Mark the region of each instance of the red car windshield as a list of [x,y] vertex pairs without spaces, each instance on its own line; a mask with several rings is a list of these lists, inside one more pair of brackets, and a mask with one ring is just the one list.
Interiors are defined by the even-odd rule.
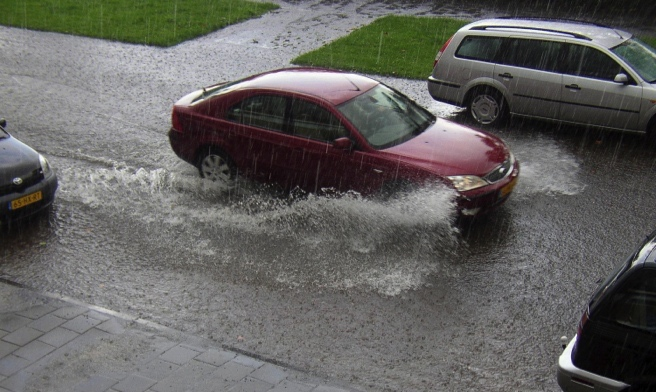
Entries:
[[414,137],[424,131],[431,124],[435,122],[435,116],[405,96],[386,86],[381,84],[361,95],[339,106],[338,110],[353,124],[372,147],[378,149],[385,149],[402,143]]

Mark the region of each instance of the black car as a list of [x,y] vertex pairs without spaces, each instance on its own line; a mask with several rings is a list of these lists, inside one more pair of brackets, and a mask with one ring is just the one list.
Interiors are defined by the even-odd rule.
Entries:
[[656,390],[656,231],[649,235],[632,255],[618,266],[614,272],[599,286],[591,298],[578,326],[577,334],[566,348],[559,360],[557,375],[559,385],[565,391],[616,391],[631,392]]
[[6,123],[5,119],[0,119],[0,226],[5,225],[9,222],[25,218],[39,212],[48,207],[53,203],[58,185],[58,181],[55,173],[45,158],[33,149],[10,135],[5,129]]

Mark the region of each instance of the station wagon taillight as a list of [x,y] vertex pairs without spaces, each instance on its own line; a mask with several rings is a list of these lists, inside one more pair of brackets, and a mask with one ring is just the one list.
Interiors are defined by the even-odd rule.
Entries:
[[450,43],[453,38],[453,36],[451,36],[444,44],[440,50],[438,52],[434,61],[433,69],[434,68],[435,68],[440,58]]

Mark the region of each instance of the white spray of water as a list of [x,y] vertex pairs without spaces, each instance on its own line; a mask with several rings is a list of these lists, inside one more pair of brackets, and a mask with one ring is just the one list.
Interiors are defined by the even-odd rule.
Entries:
[[580,164],[574,155],[558,146],[555,141],[544,138],[535,138],[530,145],[513,145],[512,151],[519,160],[521,167],[520,179],[513,196],[519,198],[532,196],[536,194],[559,195],[575,195],[581,193],[585,188],[585,184],[580,181]]
[[[459,247],[458,233],[453,224],[455,217],[454,192],[442,186],[423,188],[389,200],[368,199],[353,193],[334,193],[323,196],[299,193],[281,196],[246,182],[229,191],[219,185],[190,175],[175,173],[162,169],[131,168],[119,165],[113,168],[93,166],[80,169],[67,168],[60,171],[62,197],[75,199],[90,207],[129,215],[145,224],[171,229],[183,233],[202,226],[207,238],[185,237],[183,246],[197,255],[180,263],[200,263],[219,266],[239,263],[244,268],[253,268],[255,274],[265,269],[275,283],[291,287],[308,286],[347,289],[355,288],[371,290],[387,295],[394,295],[423,286],[428,276],[450,270],[448,259]],[[211,234],[229,232],[253,248],[261,246],[262,250],[251,250],[256,256],[232,257],[236,253],[224,247],[218,248]],[[280,248],[269,250],[274,243],[281,244]],[[233,243],[236,249],[242,243]],[[248,257],[256,258],[248,263]]]

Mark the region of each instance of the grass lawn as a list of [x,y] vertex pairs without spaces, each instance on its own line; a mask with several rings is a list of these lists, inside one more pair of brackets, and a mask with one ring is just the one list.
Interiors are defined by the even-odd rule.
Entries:
[[[430,75],[435,56],[446,40],[469,21],[456,19],[427,17],[403,16],[387,16],[378,19],[346,36],[315,50],[302,55],[291,61],[295,64],[326,67],[372,74],[384,75],[423,80]],[[640,36],[641,40],[656,48],[656,37]]]
[[295,64],[321,66],[373,74],[386,75],[416,79],[425,79],[431,73],[435,55],[447,39],[469,21],[456,19],[406,16],[387,16],[378,19],[346,36],[315,50],[302,55],[291,61]]
[[125,42],[166,47],[203,35],[241,21],[259,16],[271,10],[279,8],[277,4],[240,0],[0,0],[0,25],[55,32],[106,39]]

